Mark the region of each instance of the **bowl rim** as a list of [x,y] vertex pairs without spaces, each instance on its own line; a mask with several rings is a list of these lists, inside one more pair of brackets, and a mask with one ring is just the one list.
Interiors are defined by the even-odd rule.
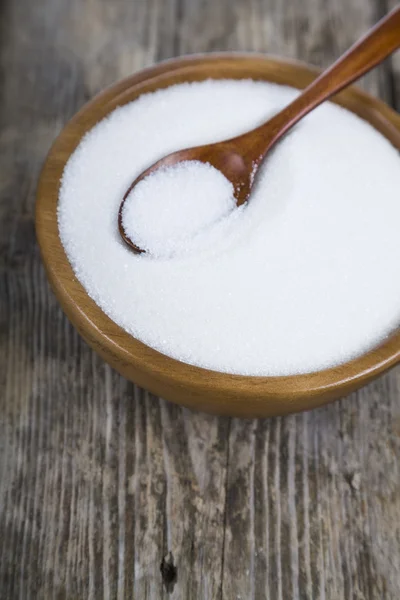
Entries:
[[[282,376],[254,376],[224,373],[181,362],[147,346],[120,327],[98,307],[75,276],[59,237],[57,211],[60,179],[64,166],[86,131],[117,106],[124,104],[149,90],[167,86],[182,81],[206,79],[219,69],[226,73],[225,78],[234,78],[238,70],[249,71],[248,78],[253,78],[256,65],[261,79],[303,88],[319,74],[320,70],[304,63],[252,52],[219,52],[215,53],[189,55],[164,61],[136,73],[108,87],[83,106],[65,126],[51,147],[43,167],[38,184],[35,219],[37,236],[42,257],[49,280],[64,311],[86,341],[120,372],[132,380],[130,366],[134,370],[136,382],[158,394],[162,385],[183,390],[189,399],[185,404],[190,405],[190,392],[203,393],[212,389],[214,393],[223,395],[234,403],[240,400],[251,399],[261,403],[271,398],[288,401],[296,411],[296,401],[308,397],[329,399],[332,395],[337,397],[361,386],[395,365],[400,359],[400,328],[377,346],[358,357],[337,366],[311,373]],[[339,94],[334,100],[368,121],[400,150],[400,116],[382,101],[355,87],[350,87]],[[287,80],[296,76],[296,84]],[[303,402],[299,402],[299,409],[303,407]]]

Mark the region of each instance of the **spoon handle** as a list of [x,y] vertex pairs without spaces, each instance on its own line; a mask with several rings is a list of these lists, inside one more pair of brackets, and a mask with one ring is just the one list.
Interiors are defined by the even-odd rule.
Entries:
[[[324,101],[344,88],[380,63],[392,53],[400,47],[400,4],[374,26],[369,32],[358,41],[330,67],[317,78],[290,104],[266,123],[255,130],[258,134],[252,148],[248,147],[248,151],[257,157],[257,162],[263,158],[273,144],[279,139],[304,116]],[[261,153],[257,152],[257,148]]]

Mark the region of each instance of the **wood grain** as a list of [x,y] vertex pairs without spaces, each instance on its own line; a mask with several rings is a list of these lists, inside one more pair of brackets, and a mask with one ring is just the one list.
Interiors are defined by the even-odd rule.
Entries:
[[[0,598],[50,598],[221,599],[257,599],[397,600],[400,594],[400,405],[400,378],[398,369],[343,401],[303,415],[265,420],[242,420],[211,417],[177,408],[127,383],[96,356],[69,325],[48,288],[35,243],[33,223],[34,195],[39,169],[52,140],[69,117],[92,95],[117,79],[156,60],[181,53],[209,50],[261,50],[298,58],[326,67],[383,13],[383,3],[370,0],[249,0],[153,0],[149,1],[4,0],[0,5],[0,387]],[[400,106],[398,56],[385,67],[365,78],[367,89]],[[178,572],[173,592],[167,593],[161,579],[160,564],[170,550]]]

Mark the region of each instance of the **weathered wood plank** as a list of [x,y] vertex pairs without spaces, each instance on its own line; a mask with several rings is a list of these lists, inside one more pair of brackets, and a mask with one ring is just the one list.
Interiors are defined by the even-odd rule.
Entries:
[[[34,191],[40,165],[50,144],[60,127],[88,97],[113,81],[155,61],[181,53],[231,49],[266,51],[326,65],[356,39],[389,5],[381,0],[304,0],[173,0],[127,1],[4,0],[0,5],[0,566],[0,599],[33,598],[238,599],[398,599],[400,592],[400,469],[396,459],[400,450],[400,377],[398,369],[350,398],[313,413],[265,421],[219,419],[181,409],[147,394],[119,377],[85,346],[62,314],[48,288],[35,243],[33,223]],[[367,89],[400,105],[399,55],[386,66],[364,78]],[[173,580],[172,558],[178,573],[166,590],[159,568],[166,556],[164,575]]]

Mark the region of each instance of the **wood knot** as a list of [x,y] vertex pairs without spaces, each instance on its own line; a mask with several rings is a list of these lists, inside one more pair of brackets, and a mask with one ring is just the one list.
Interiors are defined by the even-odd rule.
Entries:
[[168,554],[162,559],[160,567],[161,574],[164,585],[167,592],[172,592],[174,588],[175,584],[177,580],[177,568],[174,563],[172,552],[168,552]]

